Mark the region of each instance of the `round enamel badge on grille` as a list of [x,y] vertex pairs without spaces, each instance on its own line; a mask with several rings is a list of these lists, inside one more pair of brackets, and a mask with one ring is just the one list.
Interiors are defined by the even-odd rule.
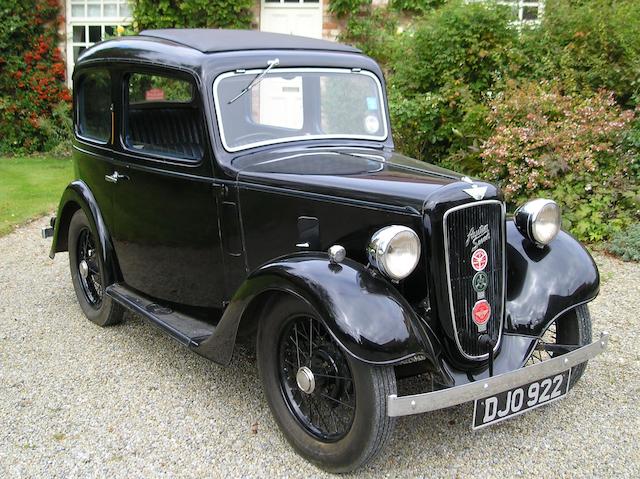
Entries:
[[481,271],[485,269],[487,265],[488,260],[488,256],[485,250],[481,248],[479,248],[472,254],[471,261],[472,266],[475,271]]
[[490,318],[491,314],[491,308],[489,303],[485,300],[478,300],[475,304],[472,310],[472,319],[476,324],[480,326],[486,324]]
[[474,276],[472,280],[472,285],[475,291],[479,293],[483,292],[487,289],[488,285],[488,277],[486,273],[482,271],[478,271]]

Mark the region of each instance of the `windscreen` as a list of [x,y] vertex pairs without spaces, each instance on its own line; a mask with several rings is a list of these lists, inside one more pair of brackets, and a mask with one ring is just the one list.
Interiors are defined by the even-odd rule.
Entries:
[[[381,85],[375,75],[369,72],[341,70],[278,69],[274,68],[260,79],[261,70],[234,72],[221,75],[214,83],[216,111],[224,146],[230,152],[261,145],[297,140],[324,138],[343,138],[383,140],[388,136]],[[253,81],[253,86],[246,90]]]

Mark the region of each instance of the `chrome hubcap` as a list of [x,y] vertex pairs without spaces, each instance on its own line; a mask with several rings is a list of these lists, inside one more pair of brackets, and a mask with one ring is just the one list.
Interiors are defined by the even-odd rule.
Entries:
[[299,389],[303,392],[307,394],[313,393],[315,386],[315,378],[313,373],[308,367],[304,366],[298,369],[296,376],[296,381]]
[[86,280],[88,276],[89,272],[89,268],[87,262],[84,260],[82,260],[79,265],[79,271],[82,278]]

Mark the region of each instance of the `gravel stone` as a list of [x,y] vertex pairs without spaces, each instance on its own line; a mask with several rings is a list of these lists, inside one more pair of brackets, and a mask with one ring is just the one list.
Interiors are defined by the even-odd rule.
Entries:
[[[274,422],[264,398],[252,353],[238,349],[229,368],[221,367],[185,349],[137,317],[129,314],[122,325],[103,329],[87,321],[79,310],[69,276],[67,253],[58,254],[53,262],[47,257],[50,241],[39,238],[39,229],[46,221],[38,220],[0,239],[0,477],[107,477],[111,478],[164,477],[330,477],[298,456],[288,444]],[[601,295],[591,305],[595,334],[607,329],[611,334],[609,350],[590,364],[583,378],[566,399],[476,433],[470,431],[472,405],[468,404],[433,413],[400,419],[389,448],[377,460],[353,476],[366,477],[640,477],[640,333],[640,265],[596,255],[602,278]]]

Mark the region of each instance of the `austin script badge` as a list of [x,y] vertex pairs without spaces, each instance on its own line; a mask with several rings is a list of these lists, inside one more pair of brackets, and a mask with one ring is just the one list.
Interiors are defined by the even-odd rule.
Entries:
[[469,230],[465,244],[467,246],[472,245],[472,252],[476,250],[484,243],[490,239],[490,231],[487,223],[477,228],[473,227]]

